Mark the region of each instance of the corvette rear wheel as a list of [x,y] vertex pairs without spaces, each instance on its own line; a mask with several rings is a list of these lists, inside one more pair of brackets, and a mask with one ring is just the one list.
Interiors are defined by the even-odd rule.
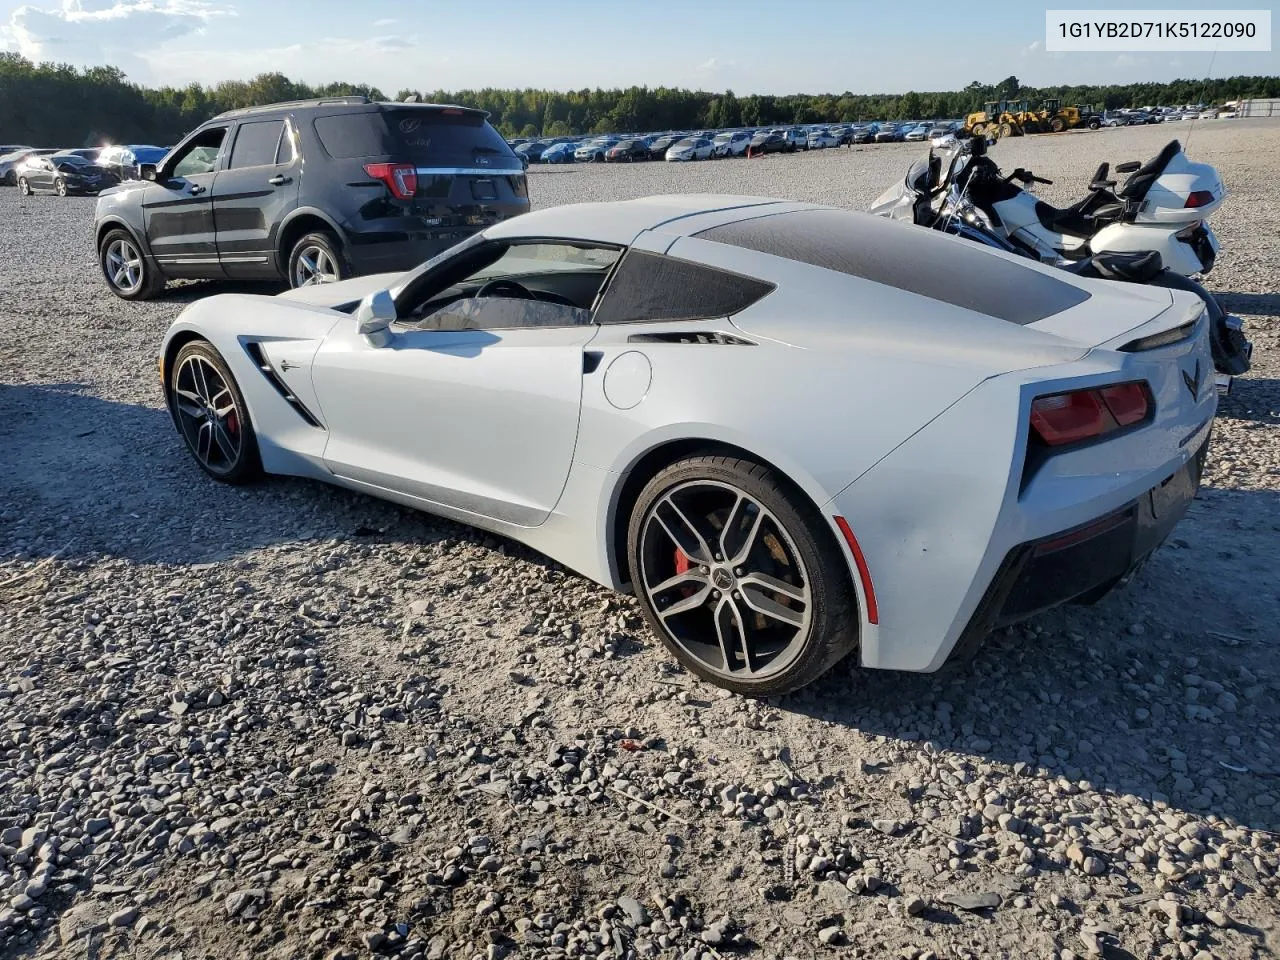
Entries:
[[237,484],[256,479],[262,472],[256,439],[245,402],[231,373],[217,350],[206,341],[197,340],[184,345],[174,360],[167,385],[168,401],[173,418],[189,449],[202,469],[212,477],[223,482]]
[[680,461],[662,470],[643,489],[632,512],[627,538],[632,582],[649,625],[681,663],[704,680],[736,692],[760,696],[786,693],[814,681],[857,646],[857,603],[843,556],[818,512],[782,478],[763,465],[748,460],[719,456],[699,456]]

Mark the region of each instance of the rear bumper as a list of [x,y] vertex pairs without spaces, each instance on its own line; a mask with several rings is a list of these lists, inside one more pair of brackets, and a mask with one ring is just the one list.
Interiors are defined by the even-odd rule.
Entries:
[[463,217],[450,218],[456,221],[435,226],[427,225],[421,217],[394,217],[365,222],[364,229],[356,230],[349,224],[345,226],[347,256],[356,275],[386,272],[400,272],[412,269],[477,232],[513,216],[528,212],[528,202],[519,205],[511,204],[488,208],[475,214],[473,223],[461,222]]
[[1074,528],[1013,547],[1006,556],[955,647],[953,657],[972,655],[991,631],[1020,621],[1067,602],[1093,603],[1105,596],[1112,588],[1126,581],[1163,541],[1185,514],[1198,489],[1209,444],[1207,436],[1195,454],[1174,475],[1119,509]]

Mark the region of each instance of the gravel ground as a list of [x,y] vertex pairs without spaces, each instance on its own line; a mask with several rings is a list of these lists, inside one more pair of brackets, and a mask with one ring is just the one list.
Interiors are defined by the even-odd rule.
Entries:
[[[0,193],[0,797],[0,953],[10,956],[291,957],[791,957],[1259,957],[1280,954],[1280,687],[1276,532],[1280,529],[1280,281],[1279,123],[1197,123],[1190,152],[1219,167],[1234,195],[1212,219],[1225,247],[1211,284],[1248,323],[1256,365],[1222,407],[1204,490],[1173,537],[1129,587],[1095,607],[1060,610],[993,637],[973,662],[927,676],[866,673],[844,666],[801,694],[763,703],[721,694],[677,669],[645,631],[636,606],[511,543],[316,483],[276,479],[244,490],[217,486],[198,473],[163,413],[154,357],[162,331],[183,303],[227,285],[186,285],[155,304],[127,305],[106,292],[86,243],[94,201]],[[776,195],[863,208],[904,171],[919,145],[889,145],[747,161],[534,170],[530,189],[537,206],[694,189]],[[1045,196],[1063,202],[1081,189],[1098,161],[1145,158],[1191,124],[1004,141],[993,155],[1059,181]]]

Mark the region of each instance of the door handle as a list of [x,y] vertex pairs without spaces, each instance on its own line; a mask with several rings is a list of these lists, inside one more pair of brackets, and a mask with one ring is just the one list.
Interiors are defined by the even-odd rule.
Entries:
[[268,184],[276,186],[282,185],[291,182],[291,178],[282,174],[278,174],[267,180]]
[[205,192],[205,187],[199,184],[191,184],[189,188],[189,192],[194,195],[197,195]]

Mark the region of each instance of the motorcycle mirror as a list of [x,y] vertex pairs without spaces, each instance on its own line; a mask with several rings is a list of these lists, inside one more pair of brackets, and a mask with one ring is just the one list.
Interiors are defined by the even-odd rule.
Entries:
[[1141,167],[1140,161],[1127,161],[1114,166],[1117,173],[1127,174],[1135,172]]

